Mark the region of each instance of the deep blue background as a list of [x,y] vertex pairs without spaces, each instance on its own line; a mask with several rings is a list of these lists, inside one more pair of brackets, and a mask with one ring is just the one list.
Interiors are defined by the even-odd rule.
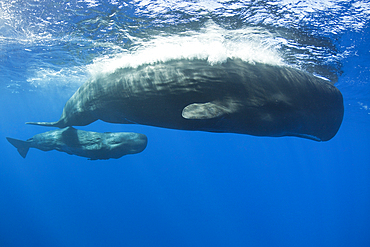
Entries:
[[[96,131],[135,131],[148,135],[148,147],[142,153],[107,161],[89,161],[83,158],[54,151],[47,152],[31,149],[26,159],[22,158],[6,140],[6,136],[22,139],[27,139],[50,128],[24,125],[25,121],[56,121],[71,93],[60,93],[60,89],[30,90],[25,84],[17,88],[19,92],[13,94],[2,77],[0,101],[0,246],[186,246],[346,246],[370,247],[370,111],[366,106],[370,104],[369,71],[369,28],[341,33],[338,50],[354,45],[357,54],[341,60],[343,73],[336,84],[343,94],[345,102],[345,116],[339,132],[332,140],[322,143],[296,138],[268,138],[243,135],[191,132],[132,125],[116,125],[97,122],[81,129]],[[27,80],[21,66],[1,72],[12,79]],[[20,52],[15,56],[8,50],[1,57],[20,65],[28,58]],[[40,63],[47,58],[39,57]]]

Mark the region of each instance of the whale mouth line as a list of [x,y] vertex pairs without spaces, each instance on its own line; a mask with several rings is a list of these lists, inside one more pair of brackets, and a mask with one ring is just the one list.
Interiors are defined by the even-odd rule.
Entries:
[[324,141],[320,138],[316,136],[307,134],[297,133],[292,133],[290,132],[285,134],[288,136],[292,136],[299,137],[312,140],[319,142],[323,142]]

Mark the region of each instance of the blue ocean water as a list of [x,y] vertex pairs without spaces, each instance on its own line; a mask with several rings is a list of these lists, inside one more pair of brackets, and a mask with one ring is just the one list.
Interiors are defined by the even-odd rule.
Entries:
[[[333,0],[321,1],[282,0],[278,1],[185,1],[143,0],[131,1],[101,0],[60,1],[38,0],[2,0],[0,4],[0,196],[0,246],[237,246],[370,246],[370,24],[370,2]],[[279,138],[183,131],[136,125],[115,125],[99,121],[79,129],[95,131],[133,131],[148,135],[148,146],[142,153],[104,161],[90,161],[84,158],[55,151],[47,152],[31,149],[24,160],[4,137],[27,139],[50,128],[26,125],[27,121],[58,121],[65,103],[78,88],[92,76],[120,68],[176,58],[206,58],[211,64],[225,61],[228,57],[236,57],[252,63],[257,62],[291,66],[330,80],[341,90],[344,98],[345,116],[338,134],[328,142],[318,142],[292,137]]]

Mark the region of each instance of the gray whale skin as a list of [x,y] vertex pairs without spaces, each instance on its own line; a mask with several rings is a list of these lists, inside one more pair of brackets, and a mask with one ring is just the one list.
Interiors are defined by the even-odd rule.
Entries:
[[45,151],[55,150],[88,158],[92,160],[116,158],[117,159],[128,154],[133,154],[142,152],[146,148],[147,142],[147,137],[143,134],[127,132],[102,133],[78,130],[71,127],[66,127],[66,128],[54,130],[39,134],[36,135],[26,141],[19,140],[7,137],[7,139],[12,145],[16,147],[20,155],[25,158],[30,147],[31,148],[36,148]]
[[99,119],[107,122],[127,124],[131,123],[176,129],[249,134],[249,135],[278,137],[283,136],[294,136],[306,138],[318,141],[327,141],[334,137],[342,122],[344,109],[342,94],[335,86],[324,80],[293,68],[263,64],[251,64],[238,59],[229,59],[223,63],[211,65],[205,60],[197,59],[182,59],[143,65],[136,68],[121,68],[110,74],[103,74],[92,79],[83,84],[73,96],[67,101],[60,119],[56,122],[31,122],[27,124],[51,126],[62,128],[68,126],[85,126]]

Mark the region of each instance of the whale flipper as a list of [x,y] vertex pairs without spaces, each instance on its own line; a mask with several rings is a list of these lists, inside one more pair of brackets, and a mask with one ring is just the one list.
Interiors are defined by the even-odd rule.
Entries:
[[27,154],[30,147],[30,143],[29,142],[20,140],[7,137],[6,138],[13,146],[17,148],[17,150],[22,157],[25,158]]
[[216,101],[204,103],[194,103],[186,106],[182,111],[182,116],[186,119],[209,119],[221,117],[225,115],[233,113],[237,111],[239,107],[237,103],[231,100],[227,100],[229,101],[222,101],[224,102]]

